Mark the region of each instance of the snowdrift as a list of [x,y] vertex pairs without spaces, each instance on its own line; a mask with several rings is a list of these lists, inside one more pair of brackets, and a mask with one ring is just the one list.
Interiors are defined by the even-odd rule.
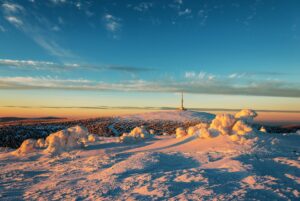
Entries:
[[98,137],[96,135],[90,134],[89,133],[86,128],[85,128],[81,126],[77,126],[62,130],[55,133],[49,135],[45,140],[42,138],[37,140],[33,139],[28,139],[23,142],[19,149],[16,150],[16,154],[25,154],[41,150],[45,153],[55,154],[62,152],[80,148],[84,147],[88,142],[93,142],[97,141]]

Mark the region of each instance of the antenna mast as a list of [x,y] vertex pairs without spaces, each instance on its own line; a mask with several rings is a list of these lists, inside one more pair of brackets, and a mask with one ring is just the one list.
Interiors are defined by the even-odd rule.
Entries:
[[179,110],[186,110],[184,107],[184,101],[183,92],[181,92],[181,108],[180,106]]

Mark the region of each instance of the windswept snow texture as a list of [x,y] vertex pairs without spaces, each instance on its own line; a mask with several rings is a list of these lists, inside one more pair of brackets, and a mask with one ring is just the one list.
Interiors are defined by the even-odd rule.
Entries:
[[[127,135],[141,137],[145,134],[153,137],[130,143],[119,142],[119,138],[102,137],[94,142],[93,136],[85,147],[73,149],[65,149],[58,154],[54,155],[46,153],[43,149],[35,149],[33,145],[36,141],[29,141],[24,144],[30,150],[23,155],[14,154],[16,150],[8,149],[0,149],[0,200],[300,200],[300,135],[296,133],[284,134],[271,134],[253,129],[237,117],[219,115],[211,125],[201,124],[191,127],[186,131],[182,128],[175,131],[182,136],[177,139],[175,133],[171,136],[155,136],[142,127],[135,128]],[[73,132],[91,136],[78,127],[68,130]],[[213,130],[227,131],[226,135],[220,132],[216,136]],[[232,136],[245,138],[245,140],[233,140]],[[44,145],[42,139],[38,144]],[[203,130],[208,132],[206,137]]]
[[194,121],[209,122],[216,116],[213,114],[202,112],[190,111],[186,111],[170,110],[172,111],[167,111],[151,112],[139,114],[129,115],[125,115],[121,117],[122,119],[135,120],[142,120],[146,121],[153,120],[163,120],[183,122],[188,121]]

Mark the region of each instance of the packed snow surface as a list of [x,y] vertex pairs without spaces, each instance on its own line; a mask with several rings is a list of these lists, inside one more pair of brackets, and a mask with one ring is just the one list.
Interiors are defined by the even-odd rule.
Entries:
[[[101,137],[100,140],[81,127],[77,127],[52,134],[50,138],[54,136],[64,136],[55,140],[55,144],[61,144],[64,148],[52,154],[46,151],[49,147],[49,140],[29,140],[24,142],[21,147],[25,145],[27,151],[16,155],[16,150],[6,149],[0,149],[0,200],[143,200],[300,200],[300,194],[300,135],[295,133],[287,134],[271,134],[253,129],[246,116],[217,115],[210,124],[202,123],[186,129],[178,128],[172,136],[156,136],[144,127],[136,127],[130,133],[126,133],[124,139],[118,137],[112,138]],[[72,146],[67,146],[65,136],[72,136],[77,140],[71,142]],[[83,144],[86,146],[79,146],[83,139],[88,140]],[[126,143],[128,136],[131,143]]]
[[186,121],[198,121],[209,122],[213,119],[215,115],[213,114],[203,112],[189,111],[185,111],[172,110],[168,111],[164,111],[152,112],[138,114],[130,115],[125,115],[120,118],[132,120],[145,120],[143,121],[152,120],[166,120],[183,122]]

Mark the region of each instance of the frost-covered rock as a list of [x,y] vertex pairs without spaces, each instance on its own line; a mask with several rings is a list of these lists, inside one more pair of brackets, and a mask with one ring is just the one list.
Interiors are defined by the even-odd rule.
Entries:
[[232,127],[236,121],[236,120],[233,115],[229,114],[218,114],[215,118],[210,125],[209,129],[213,129],[220,132],[220,134],[226,135],[230,134],[230,131]]
[[187,135],[187,134],[184,128],[180,127],[176,129],[176,138],[181,138]]
[[151,138],[155,135],[149,133],[145,128],[146,127],[142,126],[140,127],[136,127],[129,133],[123,133],[123,135],[118,139],[122,142],[126,142],[129,143],[139,141],[143,139]]
[[242,120],[249,123],[252,123],[254,118],[258,115],[257,114],[254,110],[248,109],[244,109],[239,112],[235,114],[235,118],[238,119]]
[[30,153],[36,151],[36,140],[34,139],[28,139],[24,141],[21,145],[16,151],[17,154],[25,154]]

